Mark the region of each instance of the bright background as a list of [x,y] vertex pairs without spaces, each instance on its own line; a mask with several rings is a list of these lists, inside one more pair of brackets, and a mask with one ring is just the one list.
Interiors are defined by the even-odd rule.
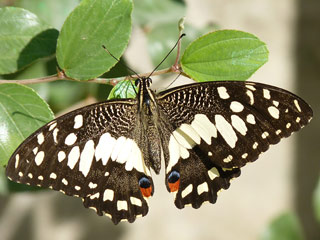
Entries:
[[[173,197],[166,191],[164,183],[164,172],[154,178],[156,191],[149,203],[149,212],[146,217],[139,219],[133,224],[124,223],[114,226],[110,220],[104,217],[99,217],[92,211],[84,208],[80,199],[72,198],[57,192],[49,191],[0,196],[0,239],[33,239],[37,240],[56,239],[65,240],[90,239],[139,240],[150,239],[154,240],[167,239],[209,239],[228,240],[232,239],[245,240],[262,239],[266,234],[267,225],[275,218],[288,211],[297,214],[306,238],[312,240],[320,239],[320,226],[316,222],[312,208],[312,195],[319,177],[320,161],[319,121],[320,57],[320,2],[316,0],[284,0],[280,1],[274,0],[200,0],[196,1],[186,0],[187,8],[186,21],[200,28],[213,23],[222,29],[233,29],[245,31],[254,34],[266,43],[270,52],[269,61],[251,77],[249,81],[256,81],[278,86],[294,92],[306,100],[314,109],[315,117],[310,125],[294,136],[281,142],[262,155],[258,161],[245,167],[240,178],[235,179],[228,190],[221,193],[215,205],[207,204],[196,210],[189,208],[179,210],[174,206]],[[153,68],[147,49],[146,29],[135,27],[125,57],[129,66],[139,72],[150,72]],[[63,22],[49,18],[47,20],[59,28]],[[49,11],[60,11],[53,3]],[[86,97],[81,103],[91,102],[92,98]],[[154,87],[161,86],[160,79],[154,83]],[[0,1],[2,6],[13,1]],[[180,78],[178,83],[185,83],[184,79]]]

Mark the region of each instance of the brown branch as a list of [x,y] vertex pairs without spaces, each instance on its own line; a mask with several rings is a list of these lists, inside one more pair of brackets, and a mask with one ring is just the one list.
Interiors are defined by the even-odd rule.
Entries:
[[[67,77],[62,73],[64,72],[58,72],[60,73],[54,75],[38,78],[29,79],[17,80],[1,80],[0,78],[0,84],[9,83],[30,84],[42,83],[47,82],[52,82],[54,81],[66,79],[67,80],[78,81],[80,80],[75,80]],[[147,77],[149,76],[151,72],[147,72],[149,73],[144,73],[137,75],[126,76],[117,78],[98,78],[87,80],[89,82],[103,84],[108,84],[115,85],[119,82],[123,80],[130,79],[135,79],[139,77]],[[168,68],[164,69],[153,72],[152,76],[154,76],[172,72],[174,72],[172,68]]]
[[61,80],[61,78],[59,78],[57,74],[53,75],[39,78],[26,79],[20,80],[4,80],[0,79],[0,84],[9,83],[29,84],[34,84],[38,83],[51,82],[59,80]]

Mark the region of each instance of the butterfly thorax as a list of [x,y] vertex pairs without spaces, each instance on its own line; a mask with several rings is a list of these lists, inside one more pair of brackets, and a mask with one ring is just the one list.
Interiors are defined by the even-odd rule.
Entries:
[[136,84],[139,88],[137,96],[139,106],[137,115],[139,124],[141,124],[141,134],[144,141],[144,147],[143,145],[144,151],[148,153],[144,156],[148,156],[144,160],[146,165],[151,167],[156,173],[159,173],[161,166],[161,143],[159,131],[157,124],[158,120],[158,108],[155,100],[155,96],[154,92],[150,89],[150,85],[152,81],[151,78],[141,78],[136,80]]

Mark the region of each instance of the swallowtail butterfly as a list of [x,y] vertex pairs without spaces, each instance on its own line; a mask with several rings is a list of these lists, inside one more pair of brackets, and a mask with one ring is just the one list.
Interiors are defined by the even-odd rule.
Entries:
[[81,197],[85,207],[94,209],[98,215],[108,215],[116,225],[121,220],[134,221],[137,216],[145,216],[148,211],[147,199],[154,194],[154,186],[151,175],[151,170],[158,174],[161,166],[161,156],[165,161],[165,181],[167,189],[175,195],[174,203],[180,209],[188,205],[198,209],[204,202],[215,203],[219,190],[229,188],[230,180],[239,176],[241,167],[256,160],[260,154],[268,149],[269,145],[278,143],[281,138],[290,136],[294,131],[298,131],[311,120],[313,113],[308,104],[300,98],[285,90],[260,83],[232,81],[222,81],[198,83],[173,88],[157,94],[150,89],[151,78],[141,78],[136,81],[139,90],[135,99],[112,100],[87,106],[68,113],[50,122],[35,132],[22,143],[10,158],[6,171],[8,178],[19,183],[51,188],[73,196]]

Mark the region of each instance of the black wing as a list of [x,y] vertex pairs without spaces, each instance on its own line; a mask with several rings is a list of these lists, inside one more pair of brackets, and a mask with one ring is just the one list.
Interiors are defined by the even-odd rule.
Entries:
[[142,153],[139,147],[140,135],[136,122],[136,99],[111,101],[90,105],[66,114],[50,122],[35,132],[20,145],[9,160],[6,172],[8,178],[16,182],[50,188],[60,191],[68,195],[83,197],[84,206],[95,210],[98,215],[107,215],[111,217],[113,222],[117,223],[122,220],[133,222],[138,215],[146,215],[148,211],[146,198],[154,192],[142,195],[140,179],[147,179],[153,191],[153,185],[150,174],[149,167],[145,166]]
[[290,136],[294,131],[298,131],[311,120],[313,114],[311,109],[307,103],[295,95],[283,89],[259,83],[232,81],[222,81],[192,84],[168,90],[159,94],[157,100],[160,110],[161,122],[168,130],[162,136],[163,140],[164,152],[166,167],[166,181],[168,190],[176,193],[175,203],[178,208],[182,208],[190,203],[194,208],[198,208],[204,202],[208,201],[212,203],[216,201],[218,191],[229,187],[231,179],[240,175],[240,168],[249,162],[255,161],[261,153],[268,149],[269,145],[278,143],[281,138]]

